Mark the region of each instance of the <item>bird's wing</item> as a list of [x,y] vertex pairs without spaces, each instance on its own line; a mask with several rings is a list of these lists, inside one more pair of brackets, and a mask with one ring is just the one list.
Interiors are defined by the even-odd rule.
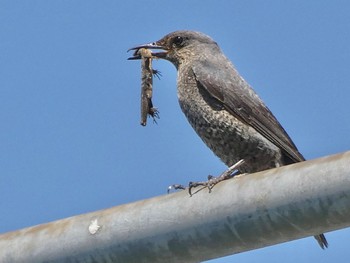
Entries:
[[298,162],[305,160],[287,133],[269,109],[265,105],[249,85],[238,73],[230,62],[223,56],[216,56],[211,58],[194,62],[192,69],[197,82],[213,97],[221,102],[227,111],[237,118],[249,125],[282,150],[285,155],[289,159],[288,163]]

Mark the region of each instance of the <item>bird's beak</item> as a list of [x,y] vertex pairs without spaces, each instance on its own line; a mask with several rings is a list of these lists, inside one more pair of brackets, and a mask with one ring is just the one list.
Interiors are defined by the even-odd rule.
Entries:
[[[135,51],[132,57],[129,57],[128,60],[132,60],[141,59],[141,56],[138,51],[142,48],[151,49],[160,49],[167,50],[167,48],[163,46],[158,44],[157,42],[152,42],[154,43],[150,43],[141,45],[131,48],[128,50],[126,51],[128,52],[132,50],[136,50]],[[165,58],[167,53],[167,51],[163,51],[165,52],[157,52],[153,53],[152,51],[152,56],[156,57],[157,58]]]

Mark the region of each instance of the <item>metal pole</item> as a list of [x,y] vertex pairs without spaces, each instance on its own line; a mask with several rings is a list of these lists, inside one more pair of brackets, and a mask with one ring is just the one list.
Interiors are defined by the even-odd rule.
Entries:
[[157,197],[48,223],[0,235],[0,262],[6,263],[57,262],[168,262],[197,262],[263,247],[350,226],[350,152],[344,153],[253,174],[243,175],[216,185],[210,194],[206,188],[190,197],[186,191]]

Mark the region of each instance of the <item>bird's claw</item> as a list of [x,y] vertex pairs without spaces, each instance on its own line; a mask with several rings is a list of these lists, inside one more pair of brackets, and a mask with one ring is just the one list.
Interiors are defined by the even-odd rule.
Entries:
[[162,75],[160,71],[155,69],[152,69],[152,72],[154,76],[156,76],[160,81],[160,78]]
[[172,189],[175,190],[182,190],[186,189],[186,187],[180,184],[172,184],[174,185],[170,185],[167,190],[168,195]]

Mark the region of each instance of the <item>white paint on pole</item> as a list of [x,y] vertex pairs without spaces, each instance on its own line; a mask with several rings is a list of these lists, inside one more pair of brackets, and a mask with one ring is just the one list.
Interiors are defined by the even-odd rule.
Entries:
[[90,233],[91,234],[93,235],[97,233],[97,232],[101,227],[102,226],[98,225],[98,221],[99,220],[96,219],[92,220],[88,228],[88,229]]

